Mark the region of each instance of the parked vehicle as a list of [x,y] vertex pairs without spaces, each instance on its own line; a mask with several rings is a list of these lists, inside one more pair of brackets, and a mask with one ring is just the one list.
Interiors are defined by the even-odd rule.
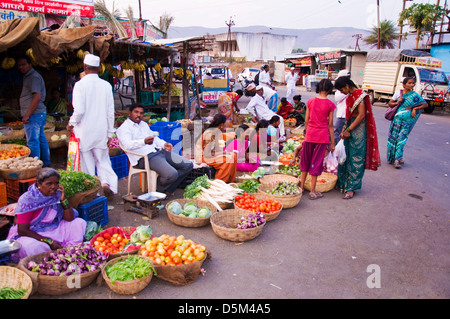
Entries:
[[397,90],[402,89],[402,82],[405,77],[412,76],[416,77],[416,82],[415,91],[419,93],[427,102],[429,106],[425,110],[426,113],[432,113],[435,107],[444,107],[450,103],[449,82],[445,74],[440,68],[442,65],[442,61],[433,57],[428,53],[423,51],[406,49],[404,50],[377,50],[369,51],[367,55],[367,59],[364,71],[364,77],[362,89],[368,92],[373,100],[389,100]]
[[[231,90],[234,83],[234,81],[230,81],[231,79],[231,73],[227,65],[216,65],[207,67],[199,66],[201,78],[200,82],[201,86],[202,101],[207,104],[214,104],[218,103],[219,96]],[[210,72],[212,79],[203,79],[203,75]]]
[[245,68],[238,74],[237,79],[237,81],[240,82],[240,83],[246,81],[244,80],[250,81],[254,81],[254,79],[257,73],[259,73],[260,70],[256,68]]

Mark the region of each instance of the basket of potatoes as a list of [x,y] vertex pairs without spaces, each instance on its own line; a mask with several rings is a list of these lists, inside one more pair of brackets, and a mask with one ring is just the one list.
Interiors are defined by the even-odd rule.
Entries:
[[3,177],[4,179],[17,180],[28,179],[36,177],[38,172],[43,166],[43,162],[37,157],[26,157],[24,158],[11,158],[0,161],[0,177]]

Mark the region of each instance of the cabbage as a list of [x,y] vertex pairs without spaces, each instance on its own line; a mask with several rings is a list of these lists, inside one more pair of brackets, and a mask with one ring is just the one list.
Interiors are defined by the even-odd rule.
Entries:
[[167,117],[163,117],[162,116],[161,121],[165,122],[169,122],[168,121]]
[[198,212],[198,217],[202,218],[206,218],[212,215],[211,210],[207,207],[203,207],[205,208],[201,208]]
[[184,215],[191,215],[193,213],[197,214],[198,209],[197,208],[194,204],[194,206],[190,205],[191,206],[185,206],[184,211]]
[[190,206],[193,206],[196,210],[197,208],[196,204],[192,201],[187,203],[186,203],[183,208],[184,209],[185,209]]
[[168,210],[173,213],[178,215],[182,212],[182,208],[181,206],[178,202],[174,201],[168,205]]
[[140,235],[138,231],[134,231],[131,235],[130,237],[130,241],[134,243],[136,243],[140,241]]
[[193,212],[189,214],[188,217],[193,218],[197,218],[198,217],[197,212]]
[[136,232],[138,232],[140,236],[140,241],[143,242],[147,241],[147,240],[151,239],[152,234],[152,230],[151,226],[148,225],[148,226],[141,225],[136,228]]

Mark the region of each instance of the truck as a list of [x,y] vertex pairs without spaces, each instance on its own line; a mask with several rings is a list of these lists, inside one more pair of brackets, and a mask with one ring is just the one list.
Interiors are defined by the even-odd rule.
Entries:
[[[204,103],[213,105],[218,103],[219,97],[220,95],[224,94],[232,89],[234,82],[231,76],[231,73],[229,69],[228,64],[215,63],[208,65],[199,65],[200,73],[201,77],[199,82],[201,86],[201,96]],[[206,72],[211,74],[211,78],[205,79]]]
[[449,83],[448,79],[445,74],[441,69],[442,65],[442,61],[433,57],[427,52],[419,50],[405,49],[384,49],[382,50],[370,50],[367,54],[367,58],[364,70],[364,76],[362,89],[368,93],[372,101],[389,101],[395,92],[403,88],[402,82],[405,77],[415,77],[416,81],[415,91],[421,95],[428,104],[428,106],[424,111],[431,114],[436,107],[444,107],[448,106],[450,102]]

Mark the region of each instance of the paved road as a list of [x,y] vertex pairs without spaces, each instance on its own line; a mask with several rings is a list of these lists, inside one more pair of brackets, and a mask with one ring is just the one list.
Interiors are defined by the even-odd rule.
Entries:
[[[367,171],[364,177],[362,190],[358,191],[352,200],[343,200],[340,193],[334,190],[325,194],[323,199],[310,201],[305,194],[297,207],[283,211],[277,219],[268,223],[259,237],[251,241],[239,244],[222,240],[215,235],[210,227],[195,229],[178,227],[169,221],[164,210],[158,217],[149,221],[143,220],[141,215],[123,212],[120,198],[116,198],[115,208],[109,212],[110,226],[135,226],[148,223],[152,226],[155,235],[168,234],[181,235],[203,244],[211,250],[212,258],[203,264],[206,273],[189,286],[176,286],[158,279],[153,279],[149,286],[134,297],[139,299],[205,299],[252,299],[367,298],[371,299],[394,298],[406,299],[425,298],[446,299],[450,297],[449,211],[450,201],[448,194],[450,179],[450,115],[439,112],[422,115],[410,136],[405,151],[405,166],[399,171],[386,163],[386,144],[389,122],[383,118],[385,106],[376,105],[374,109],[383,164],[377,172]],[[112,299],[133,297],[120,295],[111,292],[106,285],[99,286],[93,285],[60,298],[65,299]],[[119,182],[121,195],[126,192],[126,179]],[[305,101],[315,93],[301,92]],[[183,190],[178,190],[175,197],[182,197]],[[48,298],[45,296],[35,295],[31,298]]]

